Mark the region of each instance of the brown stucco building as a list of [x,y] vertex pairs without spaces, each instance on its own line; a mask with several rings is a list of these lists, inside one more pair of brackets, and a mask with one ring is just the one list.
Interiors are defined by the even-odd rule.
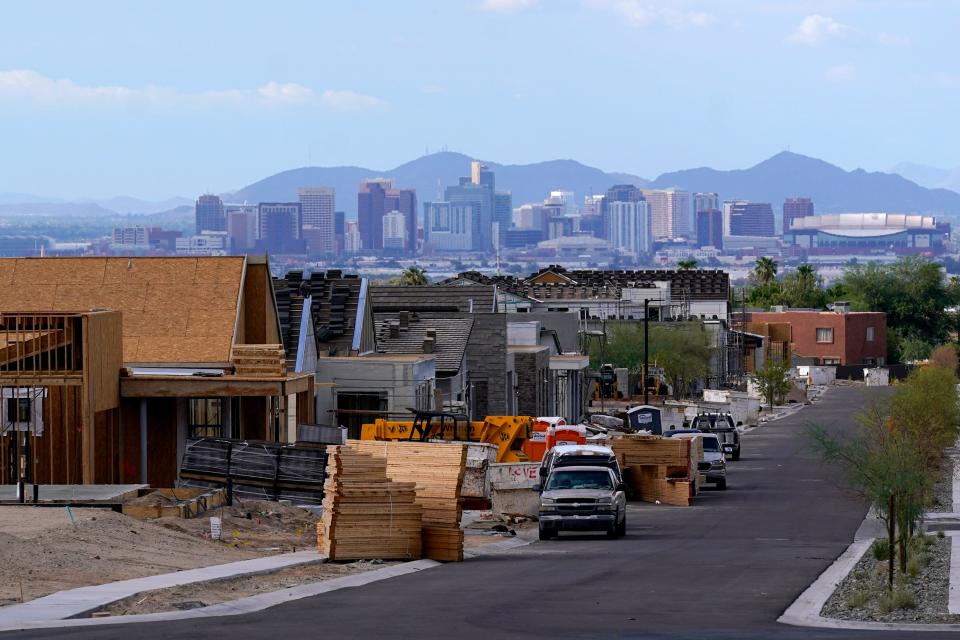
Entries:
[[747,327],[749,332],[770,336],[770,325],[789,325],[790,352],[794,358],[813,359],[817,365],[867,365],[878,366],[886,363],[886,314],[881,312],[857,312],[802,310],[786,310],[769,312],[751,312]]

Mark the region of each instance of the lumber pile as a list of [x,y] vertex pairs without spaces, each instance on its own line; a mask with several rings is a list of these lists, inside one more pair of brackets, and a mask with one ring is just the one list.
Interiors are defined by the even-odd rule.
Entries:
[[463,532],[460,528],[460,520],[462,513],[462,489],[466,466],[467,447],[461,444],[350,440],[347,444],[356,450],[376,457],[385,461],[387,476],[394,481],[414,483],[416,493],[416,502],[423,508],[422,523],[422,550],[425,558],[441,561],[463,561]]
[[613,440],[611,444],[629,481],[634,494],[642,501],[681,506],[689,506],[698,489],[698,476],[697,465],[703,456],[700,438],[665,438],[658,436],[643,435],[623,437]]
[[421,557],[421,506],[415,502],[415,485],[411,482],[395,482],[387,477],[387,465],[385,460],[345,446],[328,446],[327,451],[327,479],[324,485],[323,515],[317,526],[318,548],[329,560],[388,559],[412,559]]
[[247,376],[260,376],[281,377],[286,374],[286,361],[283,347],[279,344],[242,344],[233,346],[232,359],[236,375]]

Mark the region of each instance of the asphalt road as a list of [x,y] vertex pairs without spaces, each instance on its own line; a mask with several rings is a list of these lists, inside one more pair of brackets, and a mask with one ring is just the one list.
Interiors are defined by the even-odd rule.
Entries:
[[[729,490],[703,492],[692,508],[631,505],[627,537],[616,541],[590,535],[569,536],[500,554],[302,600],[254,614],[217,619],[0,634],[0,638],[138,639],[203,638],[238,640],[276,640],[309,637],[350,638],[393,637],[429,638],[586,637],[705,638],[877,638],[877,632],[844,632],[788,627],[775,622],[784,609],[848,546],[866,511],[866,505],[838,486],[836,471],[821,464],[809,446],[804,427],[814,422],[840,430],[852,426],[852,415],[872,391],[857,387],[832,388],[817,404],[744,435],[742,460],[729,465]],[[918,638],[955,637],[947,634],[917,633]],[[908,634],[893,632],[889,637],[904,638]]]

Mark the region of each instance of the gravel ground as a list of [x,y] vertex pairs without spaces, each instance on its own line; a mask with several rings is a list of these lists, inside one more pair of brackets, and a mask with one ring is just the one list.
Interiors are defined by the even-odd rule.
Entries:
[[[927,548],[928,563],[917,578],[908,581],[904,587],[915,596],[916,607],[912,609],[900,609],[887,614],[881,613],[878,604],[879,598],[886,593],[886,561],[878,562],[869,549],[854,569],[841,583],[822,609],[821,614],[826,617],[848,620],[908,623],[960,623],[960,615],[947,614],[950,565],[950,538],[933,538],[933,544]],[[864,591],[870,594],[867,601],[859,607],[851,606],[850,597]]]
[[953,512],[953,493],[952,489],[955,464],[955,458],[958,451],[954,448],[946,449],[943,465],[941,477],[934,487],[934,501],[930,508],[930,512],[940,513]]

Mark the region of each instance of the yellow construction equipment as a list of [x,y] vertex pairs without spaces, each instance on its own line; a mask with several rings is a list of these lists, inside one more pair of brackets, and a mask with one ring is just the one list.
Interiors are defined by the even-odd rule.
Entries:
[[414,419],[410,421],[396,421],[377,419],[371,424],[362,424],[361,440],[402,441],[422,441],[437,440],[486,443],[498,446],[497,462],[529,462],[529,458],[523,450],[523,445],[530,436],[533,418],[524,416],[487,416],[484,421],[470,421],[466,415],[443,412],[414,411]]

